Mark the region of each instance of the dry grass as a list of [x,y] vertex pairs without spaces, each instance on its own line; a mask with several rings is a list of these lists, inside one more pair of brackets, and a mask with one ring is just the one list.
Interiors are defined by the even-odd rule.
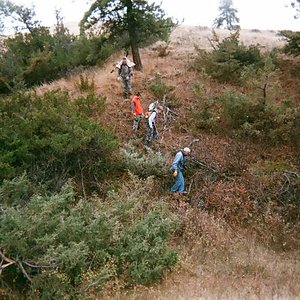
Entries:
[[[196,26],[181,26],[173,31],[171,38],[172,42],[171,42],[170,46],[176,48],[180,47],[181,52],[190,53],[194,50],[194,45],[198,45],[203,49],[210,50],[211,46],[209,41],[212,37],[212,29],[206,27]],[[269,50],[276,47],[282,47],[284,43],[277,34],[277,32],[269,31],[266,30],[258,32],[254,30],[244,30],[246,29],[240,31],[240,40],[243,44],[247,45],[254,44],[259,44],[264,49]],[[230,35],[230,31],[225,29],[214,29],[220,40]]]
[[[187,209],[182,217],[186,220],[187,227],[191,219],[197,218],[196,227],[186,228],[181,239],[181,250],[180,267],[165,277],[163,283],[148,287],[138,287],[131,291],[114,293],[112,297],[107,293],[98,295],[97,299],[141,299],[145,300],[160,299],[180,299],[184,300],[193,299],[300,299],[300,274],[299,261],[295,259],[293,255],[280,254],[263,247],[255,241],[255,237],[250,236],[234,231],[223,221],[215,218],[202,210],[194,211]],[[194,229],[198,230],[196,235]]]
[[[185,223],[181,236],[176,243],[181,249],[181,257],[178,269],[167,275],[162,283],[149,287],[138,287],[134,290],[125,292],[114,285],[113,295],[109,295],[109,291],[90,298],[97,299],[228,299],[300,299],[300,268],[299,253],[275,252],[259,243],[255,236],[232,227],[221,218],[214,217],[202,210],[184,205],[176,207],[174,199],[170,199],[170,205]],[[195,44],[206,50],[210,47],[208,39],[211,35],[211,30],[204,27],[179,26],[172,33],[166,56],[159,58],[159,44],[140,50],[144,67],[143,72],[135,72],[133,79],[133,91],[141,91],[144,109],[154,100],[147,88],[158,73],[165,83],[174,88],[170,95],[178,104],[176,110],[180,115],[179,120],[175,121],[168,130],[163,131],[160,117],[158,123],[160,135],[159,143],[154,145],[172,158],[174,150],[189,144],[197,137],[200,141],[192,145],[193,154],[221,170],[228,170],[231,166],[243,178],[243,172],[249,168],[249,164],[265,157],[274,159],[293,158],[289,147],[277,149],[264,149],[256,145],[238,142],[230,139],[197,132],[191,132],[189,125],[192,110],[196,102],[192,87],[199,78],[186,67],[193,54]],[[122,144],[133,138],[131,128],[132,117],[130,113],[129,99],[123,99],[121,85],[116,79],[116,72],[110,73],[114,65],[123,54],[119,53],[109,59],[102,68],[93,68],[72,75],[36,89],[39,94],[48,90],[60,88],[69,91],[73,98],[81,94],[76,87],[80,74],[95,82],[95,94],[106,95],[107,109],[101,120],[113,128],[119,137]],[[282,46],[282,42],[275,32],[269,31],[241,30],[241,41],[247,45],[259,43],[266,49]],[[230,87],[216,83],[208,78],[201,78],[204,97],[212,98]],[[296,97],[299,92],[299,84],[294,83],[292,76],[285,76],[289,79],[285,87],[286,93],[290,92],[291,98]],[[203,184],[193,186],[193,193],[201,195]],[[216,30],[221,39],[230,33],[226,30]]]

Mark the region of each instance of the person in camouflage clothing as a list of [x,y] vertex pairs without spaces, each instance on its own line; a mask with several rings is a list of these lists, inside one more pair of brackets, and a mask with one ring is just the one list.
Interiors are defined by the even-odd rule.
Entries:
[[118,79],[122,81],[124,90],[124,96],[126,97],[130,95],[131,95],[131,85],[132,69],[132,65],[134,65],[134,64],[129,62],[129,61],[125,56],[117,66],[118,70]]

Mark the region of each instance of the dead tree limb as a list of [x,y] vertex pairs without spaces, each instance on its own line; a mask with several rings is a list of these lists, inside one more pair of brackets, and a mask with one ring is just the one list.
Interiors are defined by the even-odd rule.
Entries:
[[[3,269],[13,264],[16,264],[19,268],[25,277],[31,282],[32,282],[32,280],[24,268],[21,261],[19,260],[14,260],[5,256],[3,252],[1,250],[0,252],[0,256],[2,260],[2,262],[0,268],[0,273],[1,273]],[[5,262],[6,260],[7,264],[3,265],[2,264],[4,260]]]
[[32,282],[32,279],[31,278],[26,271],[23,266],[21,261],[19,260],[17,260],[17,263],[23,274],[28,280],[28,281]]
[[167,105],[167,96],[165,95],[164,94],[162,102],[163,112],[163,125],[164,130],[167,129],[168,125],[169,125],[170,119],[176,119],[174,118],[178,116],[178,114],[171,110]]
[[193,157],[188,160],[190,161],[194,164],[204,169],[206,169],[211,172],[219,176],[220,177],[222,177],[227,180],[231,181],[234,179],[221,172],[201,161]]
[[46,265],[37,265],[30,262],[24,261],[23,260],[23,264],[24,264],[32,268],[54,268],[58,266],[56,264]]
[[280,189],[279,194],[282,195],[289,193],[294,199],[295,197],[295,180],[299,180],[300,179],[300,175],[296,172],[285,170],[284,169],[282,176],[284,177],[284,181]]

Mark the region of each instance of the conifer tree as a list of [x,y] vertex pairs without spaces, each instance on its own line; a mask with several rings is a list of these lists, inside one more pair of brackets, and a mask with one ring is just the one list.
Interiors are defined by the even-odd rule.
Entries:
[[94,28],[100,29],[101,33],[106,35],[118,43],[118,45],[124,48],[130,47],[132,52],[133,60],[136,65],[135,67],[138,71],[142,69],[142,64],[140,56],[139,49],[142,45],[151,43],[159,39],[166,39],[168,36],[174,24],[170,18],[166,18],[164,12],[159,5],[143,0],[98,0],[93,2],[90,8],[85,14],[81,22],[81,33]]
[[[233,30],[237,25],[238,27],[239,19],[236,15],[238,11],[236,10],[238,9],[233,8],[233,1],[231,0],[220,0],[220,3],[219,8],[220,14],[214,21],[213,27],[219,28],[223,26],[229,30]],[[225,23],[226,25],[223,24]]]

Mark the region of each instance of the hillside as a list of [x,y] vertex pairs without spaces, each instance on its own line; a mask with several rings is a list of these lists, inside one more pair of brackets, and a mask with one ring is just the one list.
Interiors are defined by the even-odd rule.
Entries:
[[[207,76],[200,76],[189,67],[195,54],[195,45],[202,49],[210,50],[211,29],[200,27],[179,26],[171,35],[166,56],[159,57],[158,53],[164,44],[158,43],[140,51],[144,68],[142,72],[134,72],[133,81],[133,90],[141,92],[142,103],[144,108],[155,99],[149,90],[149,86],[158,76],[171,90],[168,94],[168,101],[178,116],[167,129],[163,129],[161,116],[158,121],[159,139],[152,147],[156,150],[161,151],[170,162],[176,149],[190,145],[193,155],[221,174],[226,174],[231,180],[216,178],[206,170],[196,170],[185,178],[190,189],[189,202],[170,195],[168,191],[172,176],[157,184],[157,193],[166,198],[171,209],[183,221],[182,235],[172,242],[180,251],[180,262],[175,270],[166,276],[162,282],[150,287],[139,287],[132,291],[125,292],[116,288],[107,288],[104,293],[95,295],[95,299],[271,299],[300,299],[300,281],[299,240],[294,228],[290,230],[281,223],[280,214],[265,214],[263,225],[252,217],[259,208],[255,207],[253,198],[270,199],[273,195],[266,189],[280,180],[274,175],[273,182],[268,182],[267,172],[261,177],[255,177],[270,161],[275,165],[286,164],[295,170],[299,170],[299,163],[295,149],[289,145],[268,146],[248,140],[237,139],[234,135],[217,134],[197,129],[193,115],[200,101],[195,95],[195,84],[200,84],[205,99],[214,99],[224,92],[241,89],[227,84],[221,84]],[[122,147],[131,141],[139,151],[143,151],[143,139],[133,134],[129,100],[122,97],[122,89],[113,70],[116,62],[122,57],[122,52],[107,60],[103,67],[97,67],[77,73],[37,88],[37,93],[59,88],[69,91],[70,95],[74,97],[80,93],[76,87],[81,75],[95,82],[95,93],[106,96],[106,110],[99,122],[107,124],[112,127],[119,138]],[[291,69],[295,67],[293,61],[286,60],[286,66],[282,68],[280,93],[270,91],[270,97],[279,102],[287,98],[299,102],[300,97],[299,78],[292,77]],[[241,30],[240,39],[245,45],[260,44],[262,51],[282,46],[283,42],[275,31]],[[215,30],[221,39],[230,33],[225,30]],[[266,205],[272,210],[272,201]]]

